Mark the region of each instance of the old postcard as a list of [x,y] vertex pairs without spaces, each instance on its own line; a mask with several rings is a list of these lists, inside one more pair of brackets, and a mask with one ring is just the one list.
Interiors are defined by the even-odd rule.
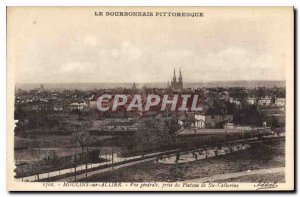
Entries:
[[268,191],[294,191],[294,7],[7,7],[7,189],[11,191]]

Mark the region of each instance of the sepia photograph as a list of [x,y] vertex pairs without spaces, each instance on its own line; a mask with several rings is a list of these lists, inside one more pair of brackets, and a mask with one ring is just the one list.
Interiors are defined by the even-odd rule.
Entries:
[[290,191],[294,190],[294,7],[30,7],[8,7],[7,11],[7,190],[12,191]]

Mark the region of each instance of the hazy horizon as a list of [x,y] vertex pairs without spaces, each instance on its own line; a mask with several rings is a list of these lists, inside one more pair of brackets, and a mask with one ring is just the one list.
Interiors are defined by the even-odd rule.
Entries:
[[[122,88],[132,88],[133,83],[126,82],[128,83],[30,83],[16,84],[16,88],[20,89],[29,90],[39,88],[41,84],[43,85],[45,89],[71,89],[88,90],[99,89]],[[261,87],[265,87],[270,88],[275,86],[280,87],[285,87],[285,81],[269,81],[253,80],[251,81],[226,81],[194,82],[184,82],[184,88],[202,88],[225,87],[223,88],[230,87],[243,87],[248,88]],[[135,83],[138,88],[145,86],[149,88],[167,88],[167,82],[156,82],[150,83]]]
[[[45,82],[47,83],[40,82],[36,82],[30,83],[32,82],[15,83],[18,84],[66,84],[83,83],[81,84],[88,83],[100,83],[98,84],[105,83],[116,83],[120,84],[125,83],[134,83],[138,84],[138,82],[134,82],[134,81],[132,82]],[[235,82],[239,81],[248,82],[258,81],[275,82],[284,82],[287,80],[213,80],[209,81],[186,81],[183,83],[199,83],[216,82]],[[156,81],[152,82],[139,82],[139,84],[148,83],[167,83],[168,81]]]

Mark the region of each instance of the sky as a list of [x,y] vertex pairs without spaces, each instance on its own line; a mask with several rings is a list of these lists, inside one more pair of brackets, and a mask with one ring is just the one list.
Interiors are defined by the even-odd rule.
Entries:
[[[214,8],[210,7],[180,8],[171,7],[163,8],[86,7],[82,8],[70,7],[52,7],[48,8],[36,7],[10,7],[8,11],[7,23],[8,29],[7,35],[8,49],[8,67],[13,70],[16,83],[127,83],[166,82],[171,79],[175,67],[178,77],[178,71],[181,67],[184,82],[195,82],[241,80],[286,80],[286,67],[293,66],[293,21],[292,8],[269,8],[265,7],[257,8]],[[138,11],[203,12],[205,17],[122,17],[94,16],[95,11]]]

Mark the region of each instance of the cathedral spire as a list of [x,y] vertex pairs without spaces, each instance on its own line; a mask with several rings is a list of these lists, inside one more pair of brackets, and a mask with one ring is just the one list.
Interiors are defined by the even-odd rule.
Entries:
[[181,78],[182,80],[182,76],[181,69],[180,67],[179,76],[179,80]]
[[174,69],[173,79],[174,83],[176,80],[176,76],[175,67]]
[[181,69],[180,67],[179,74],[178,82],[178,86],[182,91],[183,87],[183,81],[182,76]]
[[179,73],[178,77],[179,76],[177,80],[176,75],[176,71],[174,67],[173,79],[172,77],[171,81],[170,86],[169,85],[170,89],[177,90],[181,90],[179,91],[183,90],[183,79],[182,75],[181,68],[179,69]]

